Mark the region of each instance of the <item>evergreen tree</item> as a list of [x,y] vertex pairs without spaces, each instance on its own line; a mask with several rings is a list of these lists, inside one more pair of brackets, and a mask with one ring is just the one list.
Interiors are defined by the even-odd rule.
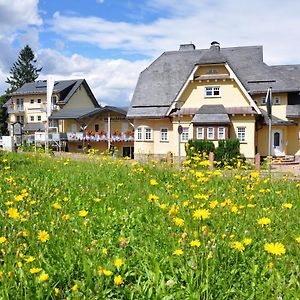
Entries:
[[7,100],[5,96],[0,96],[0,136],[2,135],[6,135],[8,133],[7,130],[7,117],[8,117],[7,113],[7,109],[4,107],[2,107],[5,103]]
[[10,71],[11,75],[7,78],[6,83],[10,84],[10,88],[6,89],[6,94],[12,93],[22,86],[26,83],[35,81],[37,79],[42,68],[39,69],[34,65],[36,62],[32,49],[27,45],[20,51],[17,61],[13,65]]

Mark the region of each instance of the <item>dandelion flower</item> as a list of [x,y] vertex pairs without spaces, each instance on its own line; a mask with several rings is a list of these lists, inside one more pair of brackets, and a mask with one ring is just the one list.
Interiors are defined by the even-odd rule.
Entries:
[[69,214],[65,214],[62,216],[62,220],[66,221],[70,219],[70,215]]
[[295,240],[298,241],[296,242],[300,244],[300,236],[296,237]]
[[24,260],[26,261],[24,262],[28,263],[32,262],[36,259],[32,256],[30,256]]
[[201,244],[199,240],[193,240],[190,242],[190,246],[193,247],[200,247]]
[[180,227],[184,225],[184,220],[181,218],[176,217],[174,218],[173,219],[173,223],[174,221],[175,225]]
[[44,273],[39,276],[39,281],[43,283],[44,282],[48,281],[49,277],[50,276],[46,273]]
[[264,217],[262,218],[257,221],[259,225],[263,226],[262,227],[270,224],[271,222],[272,221],[268,218]]
[[285,254],[286,250],[284,245],[281,243],[278,242],[274,243],[268,243],[264,245],[264,250],[269,253],[277,256],[281,256],[281,255]]
[[154,186],[159,184],[158,183],[156,180],[156,179],[151,179],[150,181],[150,185]]
[[47,231],[43,230],[41,231],[39,231],[38,236],[38,240],[40,240],[40,241],[45,243],[46,242],[49,240],[49,235]]
[[242,252],[246,249],[245,248],[243,244],[244,243],[242,243],[238,241],[234,241],[236,242],[231,243],[231,248],[239,251]]
[[7,238],[3,236],[1,236],[0,239],[0,244],[5,243],[7,240]]
[[76,284],[74,284],[71,289],[72,291],[72,292],[76,293],[78,290],[78,285]]
[[177,249],[173,252],[173,255],[178,256],[184,255],[183,254],[183,250],[181,249]]
[[20,215],[17,209],[15,208],[9,208],[7,212],[8,213],[8,217],[12,219],[16,219],[20,218]]
[[103,268],[102,273],[106,276],[111,276],[113,274],[112,271],[104,269]]
[[252,239],[250,238],[246,238],[243,240],[243,244],[247,246],[251,244],[252,243]]
[[118,275],[114,277],[114,284],[118,286],[122,284],[123,284],[124,280],[123,282],[123,279],[121,275]]
[[194,211],[193,214],[193,218],[196,219],[203,219],[201,220],[208,219],[210,217],[210,213],[209,210],[205,209],[198,209]]
[[106,248],[102,248],[101,252],[103,252],[101,253],[107,255],[108,253],[108,249]]
[[30,271],[31,274],[35,274],[40,272],[41,271],[43,270],[40,268],[31,268]]
[[283,203],[281,207],[283,209],[290,209],[294,206],[290,203]]
[[82,217],[86,217],[88,215],[88,211],[84,210],[80,210],[79,212],[79,216]]
[[157,202],[159,198],[159,197],[153,194],[149,194],[148,199],[149,202]]
[[57,202],[56,202],[52,204],[52,207],[55,209],[59,209],[57,210],[61,209],[61,205]]
[[122,259],[118,258],[117,258],[114,263],[114,264],[117,268],[121,267],[124,263],[124,261]]

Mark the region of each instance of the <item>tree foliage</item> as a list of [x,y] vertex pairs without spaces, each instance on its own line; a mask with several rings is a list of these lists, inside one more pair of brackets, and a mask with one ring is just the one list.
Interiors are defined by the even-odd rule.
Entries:
[[0,96],[0,136],[2,135],[6,135],[7,133],[7,109],[4,107],[3,106],[7,100],[5,96]]
[[20,52],[17,61],[13,65],[10,71],[10,76],[7,78],[6,83],[10,84],[10,88],[6,89],[6,94],[9,94],[15,91],[26,83],[35,81],[37,79],[42,68],[38,68],[35,66],[36,62],[35,56],[31,48],[27,44]]

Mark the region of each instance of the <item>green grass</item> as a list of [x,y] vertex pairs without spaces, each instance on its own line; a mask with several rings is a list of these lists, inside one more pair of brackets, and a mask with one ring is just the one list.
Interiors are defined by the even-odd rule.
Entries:
[[[2,153],[0,157],[0,236],[7,239],[0,244],[0,299],[279,299],[300,299],[300,273],[299,269],[300,241],[299,213],[300,185],[284,178],[269,180],[254,172],[238,170],[225,173],[201,171],[185,168],[178,170],[154,163],[144,165],[127,161],[110,160],[104,157],[87,161],[79,161]],[[286,251],[280,255],[271,254],[264,250],[266,243],[282,242]],[[199,209],[206,209],[210,214],[208,219],[195,219],[192,214]],[[38,239],[39,232],[45,230],[49,235],[49,241],[43,242]],[[9,208],[16,208],[20,216],[15,219],[8,217]],[[272,223],[264,226],[258,224],[258,219],[268,217]],[[232,249],[232,242],[243,242],[244,250]],[[119,285],[114,283],[114,277],[121,275],[123,283]],[[191,247],[190,241],[200,241],[200,247]],[[118,257],[124,262],[119,268],[114,265]],[[49,278],[43,282],[39,279],[41,274],[48,274]],[[83,209],[89,212],[85,218],[78,214]],[[29,271],[33,268],[43,269],[35,275]],[[182,255],[175,256],[173,251],[182,249]],[[246,238],[253,240],[248,246],[242,241]],[[112,272],[111,276],[104,275],[103,270]],[[292,204],[291,208],[282,207],[284,203]],[[32,262],[25,262],[31,256],[36,259]],[[183,224],[175,223],[178,217]]]

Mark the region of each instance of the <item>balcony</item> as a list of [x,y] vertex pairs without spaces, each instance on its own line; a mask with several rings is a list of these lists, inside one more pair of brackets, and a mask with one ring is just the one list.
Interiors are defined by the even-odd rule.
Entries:
[[132,135],[127,134],[113,135],[112,134],[110,138],[107,134],[101,134],[103,135],[97,134],[93,134],[93,135],[82,133],[84,132],[68,132],[67,135],[67,140],[70,141],[80,141],[85,140],[83,141],[100,142],[108,142],[106,141],[115,142],[133,142],[134,140],[134,136]]
[[20,113],[24,112],[24,106],[22,105],[9,105],[7,108],[7,112],[10,113]]

